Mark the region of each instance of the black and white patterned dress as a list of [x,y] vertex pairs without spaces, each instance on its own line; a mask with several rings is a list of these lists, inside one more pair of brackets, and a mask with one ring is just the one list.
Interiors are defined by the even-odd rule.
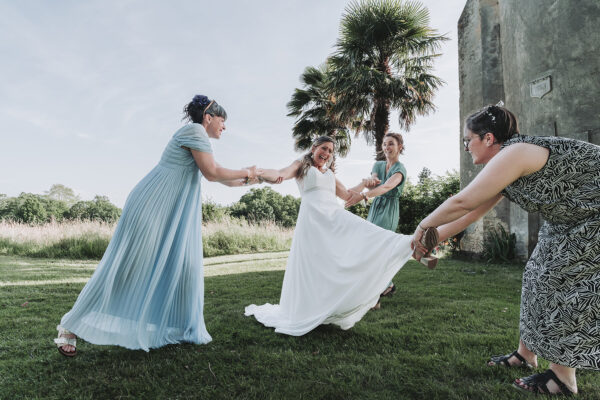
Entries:
[[539,212],[545,221],[540,230],[538,243],[526,265],[523,276],[520,318],[520,336],[529,349],[547,360],[565,366],[600,370],[600,147],[589,143],[560,137],[519,136],[505,142],[501,148],[520,142],[535,144],[549,149],[550,155],[546,165],[537,172],[518,179],[503,190],[502,194],[529,212]]

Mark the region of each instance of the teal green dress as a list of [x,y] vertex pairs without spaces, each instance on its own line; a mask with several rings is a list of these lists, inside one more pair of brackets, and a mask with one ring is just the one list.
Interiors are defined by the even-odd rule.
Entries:
[[399,185],[382,195],[375,197],[370,207],[367,220],[381,227],[395,232],[399,223],[399,199],[402,193],[406,177],[406,170],[403,164],[398,162],[392,165],[387,173],[385,172],[386,166],[386,161],[378,161],[373,165],[372,173],[376,173],[382,184],[395,174],[400,172],[403,176],[403,180]]

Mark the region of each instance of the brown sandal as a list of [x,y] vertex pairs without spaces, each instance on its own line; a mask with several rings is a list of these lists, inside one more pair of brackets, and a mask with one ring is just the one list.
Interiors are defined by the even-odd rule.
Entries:
[[433,269],[437,266],[438,258],[430,254],[432,250],[436,247],[439,242],[439,233],[436,227],[428,227],[424,232],[421,238],[421,244],[427,249],[427,253],[423,254],[416,250],[413,254],[413,258],[414,258],[430,269]]

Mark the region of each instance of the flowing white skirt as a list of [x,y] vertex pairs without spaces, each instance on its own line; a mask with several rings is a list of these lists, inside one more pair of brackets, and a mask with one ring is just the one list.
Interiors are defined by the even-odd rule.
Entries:
[[347,211],[338,204],[334,194],[326,190],[317,190],[302,194],[302,201],[281,291],[280,304],[249,305],[245,309],[245,316],[254,315],[258,321],[268,327],[274,327],[276,332],[296,336],[303,335],[322,324],[335,324],[344,329],[349,329],[365,315],[378,301],[380,295],[400,268],[411,258],[412,252],[410,246],[411,236],[397,234],[379,227]]

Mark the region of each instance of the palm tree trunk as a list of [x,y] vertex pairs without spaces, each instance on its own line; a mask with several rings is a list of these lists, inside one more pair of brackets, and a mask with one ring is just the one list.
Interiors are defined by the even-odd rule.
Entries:
[[[389,120],[391,103],[389,99],[376,91],[374,98],[374,133],[376,148],[376,160],[385,160],[385,155],[383,154],[382,147],[383,139],[385,135],[389,130]],[[380,61],[378,68],[381,72],[385,73],[391,77],[392,73],[389,63],[389,57],[386,57]]]
[[374,135],[376,148],[376,160],[384,160],[385,158],[382,149],[383,139],[385,135],[389,130],[390,101],[381,97],[377,98],[376,96],[375,100],[374,131]]

